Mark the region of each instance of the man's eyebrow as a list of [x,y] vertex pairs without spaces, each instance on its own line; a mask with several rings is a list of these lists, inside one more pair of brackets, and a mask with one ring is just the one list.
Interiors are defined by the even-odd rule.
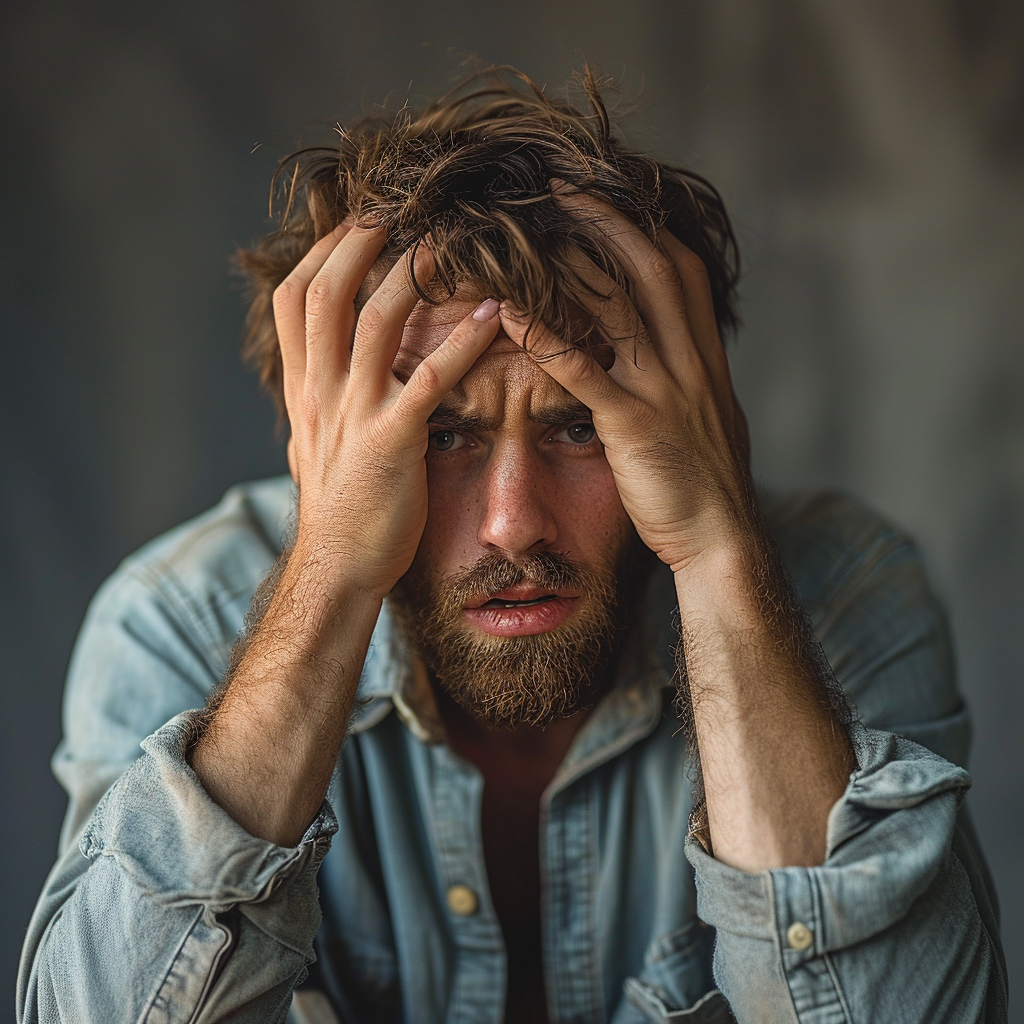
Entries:
[[533,422],[556,426],[560,426],[573,423],[592,421],[592,410],[581,402],[575,399],[569,398],[557,404],[549,405],[529,413],[529,417]]
[[[430,423],[443,428],[468,433],[492,431],[497,430],[501,424],[501,419],[463,411],[442,402],[429,417]],[[576,400],[571,399],[554,405],[549,405],[528,414],[530,421],[547,425],[558,426],[579,422],[591,422],[593,413],[587,406]]]
[[478,414],[462,412],[452,406],[442,402],[435,409],[429,418],[431,424],[460,432],[473,433],[498,430],[501,421],[493,417],[489,418]]

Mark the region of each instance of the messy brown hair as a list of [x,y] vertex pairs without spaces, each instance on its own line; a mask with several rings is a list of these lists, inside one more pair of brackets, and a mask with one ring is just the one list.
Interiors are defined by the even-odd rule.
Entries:
[[598,325],[581,313],[592,290],[575,269],[581,251],[631,293],[630,278],[604,232],[552,200],[552,179],[609,202],[653,239],[664,226],[700,257],[707,269],[718,327],[725,336],[738,325],[735,296],[740,262],[735,238],[719,192],[700,175],[625,149],[615,137],[605,98],[608,86],[588,68],[573,81],[584,103],[552,98],[515,69],[493,67],[473,74],[452,91],[415,112],[406,105],[391,116],[373,116],[348,129],[338,125],[336,143],[299,150],[281,161],[271,189],[271,212],[277,227],[252,248],[238,252],[237,262],[249,282],[251,299],[244,352],[283,415],[282,368],[272,306],[273,291],[312,246],[348,215],[359,224],[385,226],[388,239],[380,259],[392,263],[428,236],[437,271],[429,294],[416,282],[421,298],[434,303],[467,284],[481,295],[514,301],[531,319],[541,320],[570,345],[586,344]]

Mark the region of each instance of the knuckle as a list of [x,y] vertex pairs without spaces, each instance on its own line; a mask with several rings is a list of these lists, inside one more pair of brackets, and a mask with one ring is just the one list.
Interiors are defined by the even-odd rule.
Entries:
[[562,356],[566,364],[575,374],[591,374],[595,368],[596,364],[592,356],[587,352],[581,348],[575,346],[563,351]]
[[618,323],[628,323],[636,317],[635,309],[627,294],[621,290],[617,290],[609,301],[609,312],[613,320]]
[[371,302],[364,307],[359,316],[357,324],[357,331],[360,336],[374,335],[380,332],[385,324],[385,315],[378,305]]
[[706,279],[708,275],[706,266],[702,259],[690,249],[686,249],[681,256],[681,261],[683,273],[697,279]]
[[322,403],[314,390],[305,390],[299,402],[301,418],[306,427],[315,431],[322,417]]
[[417,371],[417,375],[419,388],[423,391],[431,392],[439,388],[441,384],[441,375],[438,367],[435,362],[428,359],[421,363]]
[[274,289],[272,297],[272,303],[275,315],[280,315],[285,312],[291,307],[295,305],[296,297],[296,289],[294,283],[291,278],[287,278]]
[[648,269],[653,278],[661,284],[678,284],[678,276],[675,265],[670,258],[658,251],[650,257]]
[[615,287],[601,302],[603,314],[612,316],[616,319],[621,319],[632,304],[624,289]]
[[334,289],[330,283],[318,277],[313,280],[306,291],[305,302],[307,316],[315,317],[321,316],[333,306],[335,301]]
[[535,362],[541,366],[549,369],[560,376],[564,374],[564,379],[581,380],[591,376],[595,364],[591,355],[583,349],[576,346],[560,346],[543,352],[534,352],[530,353]]
[[557,361],[570,372],[578,376],[589,372],[593,363],[593,359],[588,352],[576,346],[572,346],[553,353],[550,358]]

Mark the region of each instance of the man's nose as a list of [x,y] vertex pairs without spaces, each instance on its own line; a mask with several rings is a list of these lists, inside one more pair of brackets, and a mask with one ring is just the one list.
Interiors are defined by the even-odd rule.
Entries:
[[483,514],[478,535],[480,545],[489,550],[496,550],[513,560],[527,554],[543,550],[553,545],[558,535],[550,483],[542,461],[526,446],[507,445],[493,454],[486,476]]

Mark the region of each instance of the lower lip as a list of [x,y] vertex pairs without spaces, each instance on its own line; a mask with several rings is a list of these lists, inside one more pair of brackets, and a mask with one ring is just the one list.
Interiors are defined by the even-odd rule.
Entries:
[[485,607],[463,610],[467,619],[482,631],[495,636],[520,636],[541,634],[557,628],[573,611],[579,598],[560,598],[535,604],[509,607]]

